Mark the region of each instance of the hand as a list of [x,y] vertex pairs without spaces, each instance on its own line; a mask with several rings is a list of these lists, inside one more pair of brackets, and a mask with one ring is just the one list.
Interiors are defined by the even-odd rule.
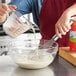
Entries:
[[55,26],[55,31],[57,36],[60,38],[63,37],[60,35],[66,35],[66,34],[71,28],[71,26],[69,26],[73,23],[71,22],[69,22],[71,17],[75,15],[76,15],[76,3],[74,4],[68,8],[66,9],[57,22]]
[[59,38],[62,38],[61,34],[62,35],[66,35],[66,34],[71,28],[70,24],[71,26],[70,21],[71,16],[68,12],[70,11],[64,11],[64,12],[57,22],[55,26],[55,30],[56,34]]
[[16,6],[14,5],[8,5],[4,3],[2,4],[0,4],[0,23],[4,22],[6,20],[6,16],[11,10],[16,9]]

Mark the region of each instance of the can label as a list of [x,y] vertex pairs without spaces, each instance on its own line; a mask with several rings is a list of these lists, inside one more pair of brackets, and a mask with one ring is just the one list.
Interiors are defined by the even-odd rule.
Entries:
[[70,51],[75,52],[76,52],[76,21],[73,21],[72,26],[71,24],[70,36],[69,42],[70,50]]

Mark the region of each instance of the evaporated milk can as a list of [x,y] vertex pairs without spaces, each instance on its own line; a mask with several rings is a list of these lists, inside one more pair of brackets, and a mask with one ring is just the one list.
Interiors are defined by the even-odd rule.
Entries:
[[76,18],[72,19],[72,21],[74,23],[71,24],[70,35],[69,41],[70,51],[75,52],[76,52]]

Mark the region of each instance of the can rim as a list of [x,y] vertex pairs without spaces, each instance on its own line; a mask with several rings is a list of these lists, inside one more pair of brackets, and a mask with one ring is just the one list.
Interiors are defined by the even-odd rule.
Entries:
[[71,17],[71,21],[72,20],[76,21],[76,15],[75,17]]

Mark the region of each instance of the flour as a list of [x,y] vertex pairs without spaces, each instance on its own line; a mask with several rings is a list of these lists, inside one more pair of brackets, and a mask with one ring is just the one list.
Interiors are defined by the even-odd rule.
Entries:
[[20,67],[30,69],[38,69],[43,68],[47,66],[52,63],[52,62],[54,58],[52,55],[52,54],[46,52],[45,54],[42,54],[38,52],[38,55],[34,55],[32,58],[30,53],[30,55],[25,53],[26,54],[19,54],[15,56],[15,61]]

